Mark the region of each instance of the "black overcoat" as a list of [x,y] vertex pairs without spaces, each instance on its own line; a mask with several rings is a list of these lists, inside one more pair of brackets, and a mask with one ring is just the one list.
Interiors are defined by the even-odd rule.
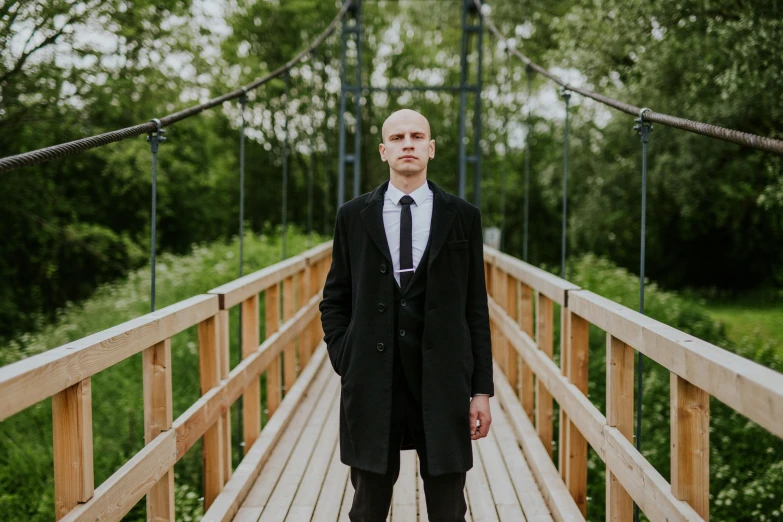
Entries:
[[[341,377],[340,443],[342,463],[376,473],[386,473],[391,416],[394,336],[393,314],[388,311],[394,304],[395,280],[382,215],[387,180],[374,190],[345,203],[338,209],[334,235],[331,267],[326,279],[320,309],[325,341],[333,368]],[[432,475],[468,471],[473,465],[469,415],[470,396],[475,393],[494,394],[488,305],[484,272],[481,215],[477,207],[447,192],[428,180],[434,195],[427,273],[425,321],[422,343],[422,408],[429,470]]]

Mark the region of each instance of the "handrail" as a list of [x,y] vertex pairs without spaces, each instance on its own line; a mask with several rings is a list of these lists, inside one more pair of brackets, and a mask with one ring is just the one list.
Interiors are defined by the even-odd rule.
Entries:
[[[144,123],[92,136],[7,157],[0,159],[0,173],[45,162],[56,158],[63,157],[144,134],[152,133],[159,129],[155,121]],[[249,91],[256,89],[271,80],[284,74],[320,45],[327,37],[333,33],[349,8],[353,0],[344,0],[342,7],[331,23],[327,27],[309,46],[279,68],[245,86],[202,103],[165,116],[159,119],[160,128],[166,127],[230,100],[241,98]]]
[[[266,372],[268,414],[277,430],[284,426],[317,371],[325,359],[318,305],[330,261],[331,242],[323,243],[305,252],[216,289],[32,357],[0,368],[0,421],[52,396],[56,520],[119,520],[147,494],[147,511],[151,518],[173,520],[173,467],[198,440],[202,439],[206,511],[232,475],[231,462],[230,408],[244,395],[243,422],[245,453],[258,441],[267,445],[275,443],[281,433],[268,433],[262,437],[259,377]],[[145,446],[98,487],[94,488],[91,376],[141,352],[143,356]],[[172,422],[171,337],[198,324],[199,366],[202,396]],[[233,369],[229,368],[229,309],[239,303],[242,307],[242,359]],[[266,293],[266,340],[259,342],[259,292]],[[281,381],[281,361],[286,373]]]
[[497,39],[505,44],[511,53],[521,60],[526,67],[540,74],[566,89],[577,93],[620,111],[637,117],[641,116],[646,120],[698,134],[764,151],[783,154],[783,140],[758,135],[656,112],[620,101],[583,88],[575,87],[536,63],[517,49],[509,46],[505,37],[481,10],[481,0],[473,0],[475,5],[487,26]]
[[[783,374],[777,372],[623,306],[485,245],[484,254],[489,296],[488,301],[493,334],[493,355],[522,404],[524,414],[535,418],[539,438],[552,455],[552,399],[560,404],[559,469],[576,503],[586,513],[587,443],[591,446],[607,466],[607,513],[613,519],[630,520],[634,501],[651,520],[701,520],[709,517],[709,397],[714,397],[779,437],[783,437]],[[671,484],[633,447],[633,351],[651,358],[671,373],[672,468]],[[607,414],[600,412],[587,397],[589,343],[588,331],[590,323],[607,332]],[[553,301],[561,304],[560,368],[553,361]],[[536,391],[533,396],[534,374]]]

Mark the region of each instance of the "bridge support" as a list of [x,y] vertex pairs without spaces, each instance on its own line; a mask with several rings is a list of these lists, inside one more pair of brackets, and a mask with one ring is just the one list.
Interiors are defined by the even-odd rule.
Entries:
[[[461,198],[466,199],[466,180],[467,162],[474,163],[474,202],[475,206],[480,206],[481,158],[481,107],[483,36],[483,19],[473,0],[463,0],[462,17],[462,27],[460,87],[459,148],[459,169],[458,194]],[[473,154],[467,157],[466,131],[467,121],[467,96],[469,91],[475,93],[474,114]],[[476,44],[476,75],[474,84],[468,84],[470,74],[468,60],[470,52],[471,42],[475,38]]]
[[[339,148],[338,171],[338,207],[345,202],[345,177],[346,165],[350,162],[353,166],[353,197],[358,197],[360,192],[361,110],[362,85],[361,68],[361,39],[362,31],[361,0],[353,0],[349,9],[349,17],[344,17],[342,21],[341,44],[341,94],[339,114]],[[345,115],[348,93],[353,91],[355,128],[353,154],[346,154],[346,128]],[[356,34],[355,41],[356,58],[354,84],[350,86],[347,82],[346,62],[348,43],[351,34]]]

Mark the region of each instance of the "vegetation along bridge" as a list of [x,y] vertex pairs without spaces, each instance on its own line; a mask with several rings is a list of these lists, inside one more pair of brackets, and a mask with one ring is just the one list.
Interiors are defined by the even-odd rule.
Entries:
[[[151,312],[133,320],[0,368],[0,417],[3,421],[51,398],[55,519],[59,521],[120,520],[146,496],[147,520],[175,520],[175,467],[189,452],[200,451],[203,482],[203,521],[346,521],[352,493],[347,467],[340,463],[337,443],[339,380],[328,363],[317,307],[331,259],[330,241],[288,258],[285,245],[288,139],[283,149],[283,261],[245,275],[227,284],[155,310],[155,228],[157,157],[166,127],[236,99],[241,104],[241,189],[244,203],[244,116],[248,93],[279,77],[288,89],[291,71],[310,58],[327,37],[341,28],[343,66],[340,111],[338,204],[345,200],[346,167],[353,167],[353,196],[359,195],[361,95],[374,90],[450,90],[460,94],[459,195],[465,197],[469,165],[473,176],[473,199],[479,205],[481,190],[481,45],[486,31],[500,42],[507,42],[477,0],[455,2],[462,10],[461,76],[459,86],[381,88],[362,84],[361,66],[354,66],[354,83],[346,73],[351,56],[361,65],[362,7],[360,0],[346,0],[328,28],[306,49],[263,79],[202,104],[132,127],[1,159],[2,173],[147,133],[153,159]],[[708,520],[710,511],[710,437],[710,403],[711,397],[778,437],[783,437],[783,375],[644,315],[644,228],[642,234],[639,310],[633,310],[567,281],[565,270],[566,206],[568,163],[568,102],[572,91],[635,117],[643,148],[642,174],[646,176],[646,146],[653,123],[778,154],[783,153],[783,142],[655,112],[572,86],[507,44],[508,58],[522,60],[530,76],[539,75],[561,85],[566,114],[564,145],[562,263],[560,278],[486,244],[484,261],[493,336],[496,394],[492,400],[494,425],[488,437],[474,443],[475,466],[466,477],[469,521],[586,520],[588,502],[605,502],[606,520],[632,521],[636,506],[651,521]],[[100,484],[95,484],[92,403],[92,377],[142,353],[140,389],[144,399],[144,447]],[[669,397],[662,396],[670,425],[668,478],[641,453],[641,397],[643,359],[650,358],[669,374]],[[195,330],[201,396],[184,413],[173,419],[172,339]],[[428,520],[415,452],[405,452],[390,515],[392,521]],[[605,499],[588,498],[588,474],[605,474]],[[345,115],[353,102],[355,133],[351,152]],[[599,376],[589,373],[589,360],[604,357],[606,364]],[[601,409],[589,391],[606,389]],[[230,366],[232,341],[240,347],[237,364]],[[467,121],[468,98],[474,97],[473,122]],[[591,451],[603,465],[587,469]],[[229,324],[232,311],[239,311],[238,329]],[[527,256],[528,208],[526,199],[524,233]],[[604,346],[590,349],[591,336]],[[244,217],[240,207],[240,242]]]

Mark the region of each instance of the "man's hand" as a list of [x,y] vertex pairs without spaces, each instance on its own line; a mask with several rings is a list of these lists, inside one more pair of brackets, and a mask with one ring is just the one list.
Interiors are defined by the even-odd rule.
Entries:
[[490,403],[488,396],[479,395],[471,398],[470,409],[470,424],[471,440],[477,440],[486,437],[489,431],[491,423]]

